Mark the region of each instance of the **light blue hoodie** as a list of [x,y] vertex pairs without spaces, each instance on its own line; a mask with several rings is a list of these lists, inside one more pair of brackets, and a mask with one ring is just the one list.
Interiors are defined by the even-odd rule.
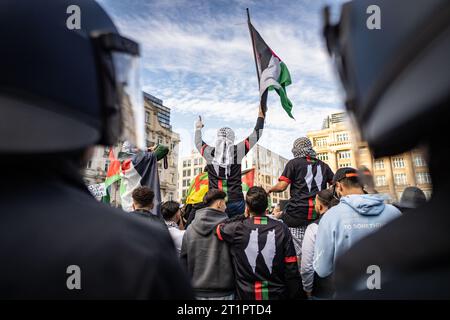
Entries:
[[399,210],[393,206],[384,203],[385,198],[378,194],[366,194],[362,195],[351,195],[342,197],[339,204],[327,211],[321,219],[319,224],[315,246],[313,267],[317,274],[321,277],[329,276],[334,270],[334,264],[336,259],[357,242],[364,237],[376,231],[395,218],[399,217],[401,214]]

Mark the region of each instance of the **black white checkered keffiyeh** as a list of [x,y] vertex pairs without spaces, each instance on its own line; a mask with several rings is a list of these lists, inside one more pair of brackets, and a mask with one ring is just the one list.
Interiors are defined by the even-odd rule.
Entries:
[[221,167],[225,169],[225,176],[228,177],[231,172],[230,168],[233,163],[234,157],[234,145],[235,135],[232,129],[227,127],[223,127],[217,131],[217,137],[215,147],[215,151],[214,158],[212,162],[217,175],[219,175],[219,168]]
[[302,245],[305,233],[307,226],[302,226],[304,227],[294,227],[296,228],[289,227],[289,229],[291,233],[294,246],[296,253],[296,255],[300,258],[301,258],[302,252]]
[[308,156],[312,157],[316,157],[316,152],[313,150],[311,141],[306,137],[302,137],[295,140],[293,145],[292,152],[295,158],[305,157]]

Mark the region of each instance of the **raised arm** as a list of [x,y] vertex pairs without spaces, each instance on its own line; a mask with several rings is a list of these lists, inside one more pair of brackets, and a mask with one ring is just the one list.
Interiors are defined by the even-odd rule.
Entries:
[[268,193],[275,192],[281,192],[285,191],[294,178],[295,176],[295,166],[293,162],[289,161],[284,169],[282,174],[279,179],[278,183],[273,186],[267,190]]
[[202,133],[201,131],[204,126],[200,115],[199,118],[195,125],[195,142],[194,140],[197,149],[200,153],[206,160],[209,163],[212,158],[212,154],[213,148],[211,147],[202,140]]
[[257,121],[254,129],[251,134],[237,145],[238,159],[240,160],[255,146],[262,135],[263,130],[264,126],[265,115],[260,105]]

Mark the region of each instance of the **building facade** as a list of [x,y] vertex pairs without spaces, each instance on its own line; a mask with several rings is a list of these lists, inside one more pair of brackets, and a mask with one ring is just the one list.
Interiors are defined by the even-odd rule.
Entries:
[[[279,177],[281,176],[288,161],[289,160],[272,151],[257,144],[250,151],[242,161],[242,170],[246,170],[251,168],[255,168],[255,179],[254,186],[260,186],[267,190],[278,182]],[[281,200],[288,200],[290,196],[289,187],[286,191],[278,193],[271,193],[270,197],[273,205],[279,204]]]
[[[249,169],[255,169],[255,178],[254,185],[261,186],[267,189],[277,183],[278,179],[281,175],[288,160],[273,152],[259,145],[255,145],[242,161],[242,171],[245,171]],[[179,179],[178,190],[178,195],[179,199],[185,199],[191,182],[196,176],[204,170],[206,163],[198,151],[192,151],[190,155],[180,158],[178,170]],[[278,204],[280,200],[285,200],[289,199],[289,190],[281,193],[275,193],[271,194],[271,199],[273,204]]]
[[[146,141],[147,147],[151,147],[158,143],[169,147],[169,152],[167,156],[168,164],[168,169],[164,168],[163,161],[158,161],[158,168],[161,191],[161,197],[163,201],[172,200],[176,200],[177,195],[178,173],[177,167],[180,137],[178,133],[173,132],[170,122],[170,109],[163,105],[163,101],[149,94],[144,93],[145,121]],[[84,177],[86,184],[92,184],[104,182],[109,164],[109,158],[110,147],[96,147],[92,159],[90,160],[84,173]],[[118,157],[121,150],[122,143],[113,146],[115,156]],[[120,203],[120,197],[111,197]]]
[[430,176],[426,162],[420,150],[414,150],[395,156],[374,159],[366,143],[362,142],[357,146],[352,141],[352,137],[346,117],[344,113],[337,113],[329,116],[325,119],[321,130],[308,132],[307,135],[311,141],[319,159],[327,163],[334,172],[338,169],[344,167],[350,167],[365,166],[372,172],[374,179],[375,186],[378,192],[388,194],[390,197],[391,201],[398,201],[404,189],[409,186],[416,186],[423,190],[428,199],[431,195],[432,185]]

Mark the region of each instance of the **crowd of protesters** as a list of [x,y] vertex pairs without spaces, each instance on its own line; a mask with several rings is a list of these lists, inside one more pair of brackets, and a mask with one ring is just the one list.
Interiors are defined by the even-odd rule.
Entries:
[[[257,186],[250,188],[245,195],[234,184],[241,184],[231,173],[241,168],[231,160],[227,162],[211,164],[209,169],[218,173],[215,180],[209,182],[209,189],[202,201],[188,211],[183,204],[173,201],[164,202],[161,206],[161,219],[151,213],[154,192],[146,187],[139,187],[133,193],[133,212],[153,220],[160,224],[164,220],[181,261],[190,278],[197,299],[212,300],[253,299],[257,300],[296,299],[330,299],[336,296],[333,276],[335,260],[362,238],[372,233],[401,215],[401,211],[419,206],[425,202],[423,192],[416,187],[407,189],[399,203],[392,205],[386,203],[387,198],[373,191],[369,194],[364,185],[368,178],[368,171],[347,167],[338,169],[334,174],[327,164],[318,159],[309,139],[303,136],[294,142],[292,151],[294,158],[288,162],[277,184],[267,190]],[[284,192],[290,185],[290,200],[271,208],[268,199],[271,192]],[[244,198],[244,205],[236,206],[235,201],[231,201],[232,211],[227,210],[230,204],[227,190],[219,189],[220,184],[227,184],[233,192],[233,199]],[[214,159],[215,149],[202,142],[199,147],[204,149],[209,148],[209,155]],[[218,138],[227,140],[221,135],[226,131],[228,135],[234,135],[231,129],[219,130]],[[197,123],[197,138],[203,124]],[[230,138],[231,145],[224,147],[223,152],[234,147]],[[223,141],[215,145],[223,147]],[[236,149],[230,155],[236,156]]]
[[[447,136],[450,81],[446,67],[450,53],[449,19],[450,1],[422,1],[420,6],[397,1],[379,1],[371,9],[383,9],[383,27],[361,21],[368,1],[356,0],[343,3],[340,19],[332,19],[330,6],[323,9],[323,37],[345,93],[343,102],[361,137],[376,157],[393,156],[420,146],[425,150],[433,184],[433,197],[429,202],[418,188],[407,188],[398,203],[391,205],[374,188],[366,169],[341,167],[335,173],[317,157],[308,138],[300,138],[293,143],[293,155],[276,185],[267,190],[255,185],[243,194],[240,162],[262,135],[266,107],[260,107],[255,129],[246,139],[235,145],[234,131],[226,126],[218,131],[215,143],[210,146],[201,139],[201,117],[195,127],[195,144],[207,162],[209,190],[202,200],[188,210],[175,201],[161,204],[156,151],[138,152],[127,162],[111,167],[112,181],[119,177],[124,188],[121,205],[127,212],[94,200],[83,182],[82,172],[93,155],[95,146],[111,146],[126,140],[138,150],[145,150],[145,121],[139,77],[140,44],[120,33],[112,19],[98,2],[89,0],[0,1],[0,107],[0,163],[4,182],[0,187],[0,299],[256,299],[328,299],[337,297],[397,299],[449,299],[450,254],[448,200],[450,178],[447,160],[450,149]],[[367,269],[372,266],[383,266],[383,290],[368,288]],[[289,186],[291,199],[271,213],[267,204],[270,193],[285,191]],[[268,69],[283,69],[273,53]],[[282,99],[286,99],[284,88],[272,85]],[[269,84],[272,78],[263,71],[261,81]],[[261,104],[266,105],[267,96],[261,92]]]

